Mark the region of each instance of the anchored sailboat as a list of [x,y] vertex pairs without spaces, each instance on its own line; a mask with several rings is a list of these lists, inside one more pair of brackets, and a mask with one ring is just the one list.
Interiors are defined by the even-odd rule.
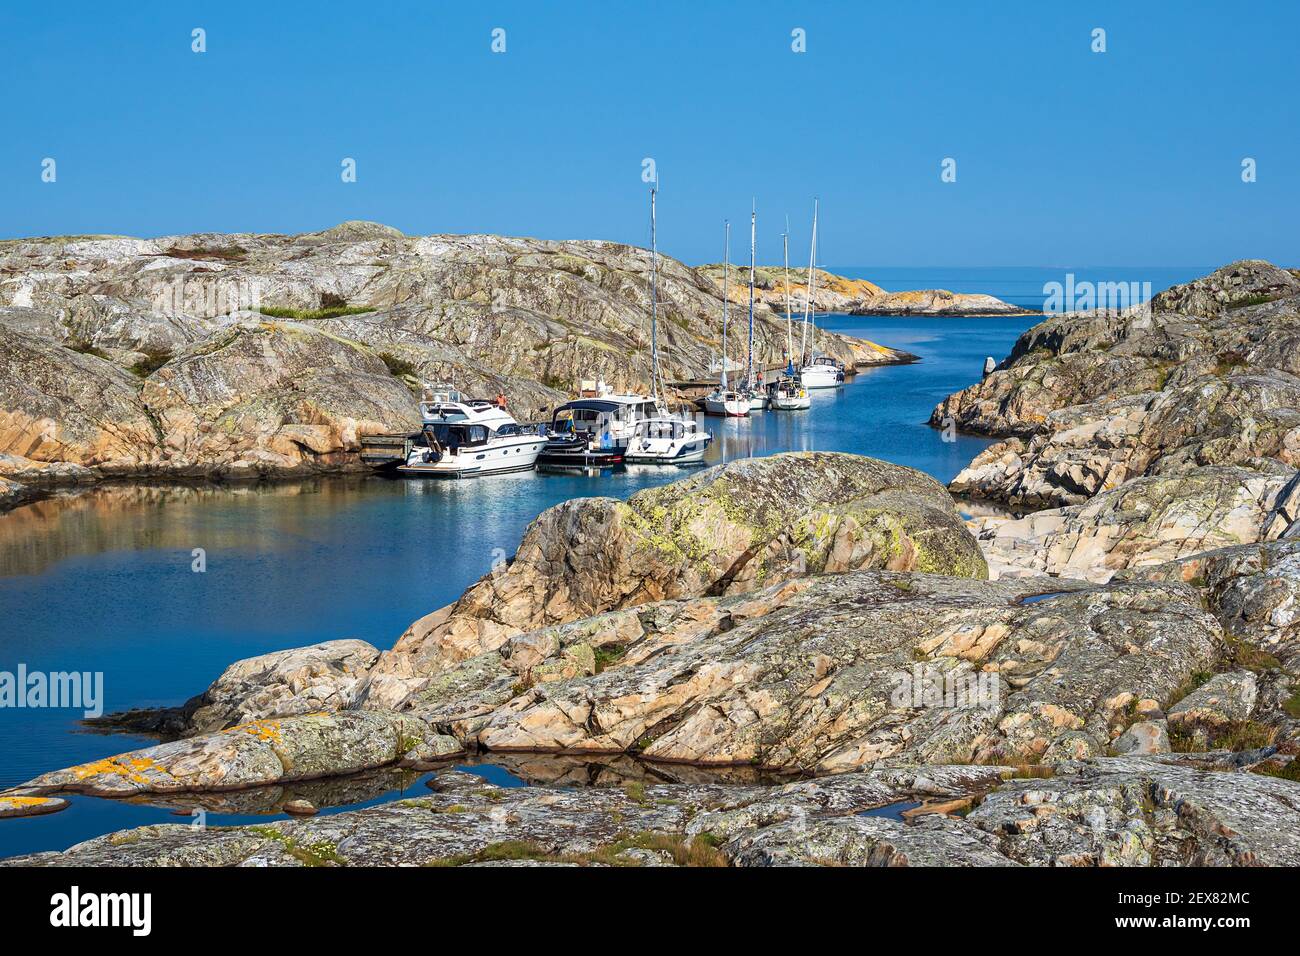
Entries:
[[720,381],[718,387],[704,398],[704,406],[706,413],[731,417],[743,417],[749,414],[749,402],[737,392],[729,388],[727,374],[727,340],[729,320],[729,247],[730,225],[728,220],[725,225],[723,302],[722,351]]
[[802,385],[808,389],[834,388],[843,383],[843,373],[833,358],[819,355],[809,351],[810,347],[815,351],[815,265],[817,242],[818,202],[815,198],[804,324],[804,336],[802,352],[805,357],[805,363],[799,372]]
[[756,227],[756,208],[751,209],[751,241],[749,274],[748,331],[745,384],[742,393],[748,402],[750,411],[760,411],[767,407],[767,398],[758,379],[761,379],[761,372],[756,376],[754,357],[754,305],[755,283]]
[[768,392],[768,404],[771,409],[779,411],[789,411],[811,408],[811,400],[806,390],[798,380],[793,360],[792,308],[790,294],[789,256],[788,251],[789,226],[787,216],[786,231],[783,235],[783,253],[785,308],[787,324],[786,368],[781,378],[770,386]]
[[662,464],[688,464],[702,461],[706,450],[713,436],[692,420],[676,418],[662,411],[661,395],[662,377],[660,368],[657,332],[657,252],[656,185],[651,188],[651,343],[653,400],[658,413],[636,422],[628,442],[624,458],[627,463]]

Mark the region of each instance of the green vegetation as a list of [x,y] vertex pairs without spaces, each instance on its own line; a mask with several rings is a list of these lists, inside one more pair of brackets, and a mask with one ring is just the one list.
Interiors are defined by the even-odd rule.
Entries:
[[249,831],[281,845],[287,853],[307,866],[345,865],[347,861],[337,853],[337,847],[329,841],[322,841],[311,843],[298,843],[286,834],[273,827],[267,826],[251,826]]
[[1229,310],[1233,310],[1266,303],[1272,301],[1276,297],[1263,294],[1257,294],[1241,297],[1226,304],[1225,308]]
[[400,357],[387,352],[380,352],[379,356],[392,375],[399,378],[418,378],[418,371],[414,365]]
[[163,366],[175,356],[167,349],[142,349],[143,357],[135,362],[130,368],[131,372],[144,379]]
[[1251,720],[1233,721],[1222,728],[1169,729],[1170,747],[1176,753],[1195,753],[1223,749],[1235,752],[1260,749],[1271,745],[1276,739],[1277,729]]
[[111,361],[109,355],[102,350],[83,339],[73,339],[65,343],[66,347],[75,352],[82,354],[92,355],[107,361]]
[[345,303],[325,306],[317,309],[300,309],[284,307],[261,307],[257,311],[266,316],[273,318],[290,319],[304,321],[326,319],[349,315],[363,314],[375,311],[374,306],[350,306]]
[[596,673],[599,673],[622,658],[626,653],[626,647],[618,645],[606,645],[595,648],[594,652]]
[[1300,782],[1300,759],[1293,759],[1285,764],[1274,761],[1268,761],[1254,768],[1253,772],[1263,775],[1276,777],[1293,782]]
[[234,262],[243,261],[247,255],[247,250],[239,246],[228,247],[202,247],[189,249],[174,247],[167,250],[164,254],[168,257],[202,261],[219,261]]
[[1289,715],[1296,718],[1300,718],[1300,691],[1297,691],[1286,701],[1282,705],[1284,711]]
[[1282,664],[1276,657],[1231,633],[1225,635],[1225,642],[1228,649],[1228,659],[1235,668],[1250,670],[1258,675],[1282,669]]
[[644,832],[620,837],[612,843],[598,847],[590,852],[553,853],[533,841],[516,840],[493,843],[476,852],[434,859],[427,862],[426,866],[449,867],[461,866],[472,863],[527,860],[535,861],[575,863],[580,865],[639,866],[641,861],[620,855],[631,849],[642,850],[669,855],[676,865],[690,867],[727,867],[729,860],[717,847],[717,840],[711,834],[701,834],[690,840],[683,835]]

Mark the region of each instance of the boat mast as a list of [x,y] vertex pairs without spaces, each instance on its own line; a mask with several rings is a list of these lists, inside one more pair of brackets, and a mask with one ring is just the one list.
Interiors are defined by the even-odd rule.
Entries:
[[729,221],[724,221],[725,231],[724,259],[723,308],[722,347],[720,387],[724,392],[727,388],[727,349],[729,264],[729,238],[730,228]]
[[790,293],[788,245],[789,229],[787,215],[786,224],[786,230],[783,234],[783,255],[785,279],[785,309],[787,317],[787,348],[786,352],[788,367],[792,360],[792,323]]
[[756,223],[756,206],[752,200],[751,219],[751,251],[749,275],[748,333],[746,369],[746,386],[752,390],[754,385],[753,356],[753,345],[754,323],[753,317],[755,280],[755,245]]
[[813,297],[815,285],[815,273],[814,269],[816,250],[818,210],[818,199],[815,198],[808,274],[802,348],[803,356],[805,361],[811,358],[808,351],[809,341],[809,329],[811,324],[814,332],[813,343],[815,348],[815,318],[813,302]]
[[657,335],[657,249],[656,226],[656,204],[657,182],[652,187],[650,196],[651,216],[652,275],[651,282],[652,314],[652,396],[657,407],[660,397],[660,374]]

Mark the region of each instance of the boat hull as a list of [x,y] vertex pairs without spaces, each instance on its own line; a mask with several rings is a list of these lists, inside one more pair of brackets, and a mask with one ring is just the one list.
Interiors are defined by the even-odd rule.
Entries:
[[630,464],[690,464],[702,462],[709,443],[709,439],[697,439],[675,448],[677,442],[672,445],[656,447],[653,443],[650,448],[629,449],[625,454],[625,460]]
[[707,414],[728,417],[745,417],[749,415],[750,409],[748,401],[741,399],[721,400],[706,398],[704,402],[704,409]]
[[801,397],[783,398],[772,398],[770,402],[770,409],[778,411],[789,411],[806,410],[811,408],[811,398],[805,395]]
[[800,382],[805,389],[825,389],[838,387],[843,384],[837,369],[831,366],[810,366],[803,368],[800,372]]
[[423,461],[414,453],[406,463],[396,468],[396,474],[411,478],[445,478],[454,479],[533,470],[546,442],[537,436],[532,440],[507,442],[479,449],[473,448],[463,449],[459,454],[444,454],[432,461]]

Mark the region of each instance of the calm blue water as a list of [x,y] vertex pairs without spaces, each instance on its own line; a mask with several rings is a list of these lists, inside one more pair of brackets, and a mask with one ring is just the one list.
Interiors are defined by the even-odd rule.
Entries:
[[[389,648],[412,620],[453,600],[500,556],[512,554],[526,525],[544,508],[574,496],[628,494],[682,476],[682,471],[645,466],[606,476],[513,475],[454,483],[341,478],[220,491],[185,488],[111,487],[32,504],[0,516],[0,670],[103,671],[105,712],[181,702],[206,687],[231,661],[252,655],[346,636]],[[1033,318],[911,319],[831,316],[827,326],[919,354],[921,363],[866,371],[841,390],[815,392],[813,410],[799,413],[757,413],[749,419],[705,420],[716,436],[711,461],[790,450],[838,450],[870,455],[925,470],[946,483],[987,443],[968,436],[948,445],[925,424],[934,403],[978,378],[985,355],[1001,358]],[[0,789],[39,773],[149,744],[145,738],[85,733],[76,711],[0,709]],[[113,829],[175,818],[169,811],[81,798],[67,811],[47,817],[0,821],[0,856],[61,847]],[[207,573],[191,572],[193,548],[207,549]]]
[[1066,285],[1066,273],[1073,273],[1076,282],[1149,283],[1152,294],[1208,274],[1215,268],[1185,267],[980,267],[962,268],[940,267],[828,267],[832,273],[870,280],[888,291],[943,289],[960,293],[985,293],[1027,309],[1042,311],[1044,304],[1046,283],[1055,282]]

